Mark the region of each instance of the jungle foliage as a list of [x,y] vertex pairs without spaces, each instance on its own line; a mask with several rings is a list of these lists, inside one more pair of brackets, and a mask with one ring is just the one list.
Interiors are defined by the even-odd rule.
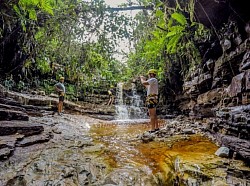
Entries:
[[23,81],[31,86],[35,78],[39,78],[42,84],[43,80],[50,83],[50,79],[54,80],[63,75],[69,84],[74,84],[79,88],[83,86],[93,87],[103,85],[103,81],[108,85],[113,84],[118,81],[122,76],[123,68],[123,64],[112,56],[117,52],[117,47],[119,40],[130,37],[132,33],[128,28],[133,23],[129,18],[112,10],[107,10],[107,6],[103,0],[92,1],[54,0],[10,0],[9,2],[0,2],[0,13],[2,18],[0,23],[1,27],[0,32],[0,40],[2,51],[0,71],[4,74],[2,79],[9,79],[12,74],[15,81]]
[[[134,70],[137,72],[145,72],[146,69],[153,68],[159,69],[160,79],[164,79],[167,71],[171,70],[171,66],[179,65],[176,63],[180,63],[181,67],[181,76],[186,77],[190,71],[202,61],[196,44],[210,37],[209,30],[205,29],[204,26],[194,21],[194,1],[180,5],[177,0],[172,7],[168,6],[167,2],[158,1],[154,1],[154,11],[150,13],[146,12],[142,12],[136,16],[136,18],[138,25],[135,31],[136,36],[133,38],[137,38],[134,52],[130,53],[128,64],[139,68]],[[153,2],[145,2],[149,4]],[[144,68],[141,68],[142,64]],[[134,75],[134,72],[130,73]]]
[[[183,77],[187,75],[191,66],[195,67],[200,61],[199,53],[195,45],[197,41],[209,36],[202,25],[195,22],[193,14],[194,6],[194,2],[192,1],[180,4],[178,1],[170,5],[166,2],[158,0],[138,0],[136,4],[142,7],[153,7],[153,11],[144,9],[140,11],[133,19],[108,7],[103,0],[88,1],[66,0],[8,0],[10,1],[0,3],[0,13],[1,17],[0,24],[1,63],[0,71],[2,75],[2,81],[12,79],[16,81],[21,81],[29,85],[43,86],[48,88],[48,84],[53,84],[56,79],[61,75],[65,76],[66,83],[74,88],[68,88],[74,92],[78,92],[83,89],[91,89],[95,87],[113,85],[119,81],[124,81],[135,78],[139,75],[146,73],[149,68],[157,68],[160,80],[166,81],[167,78],[171,78],[171,72],[175,65]],[[134,50],[127,54],[125,63],[113,56],[119,52],[117,47],[122,39],[128,39],[134,46]],[[129,1],[121,7],[134,6],[132,2]]]

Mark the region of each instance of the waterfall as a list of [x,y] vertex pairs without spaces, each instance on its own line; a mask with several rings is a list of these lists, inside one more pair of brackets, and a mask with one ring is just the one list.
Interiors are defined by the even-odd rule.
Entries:
[[116,102],[115,106],[116,110],[116,116],[117,114],[116,118],[122,120],[129,119],[128,109],[127,108],[125,104],[124,105],[123,94],[123,83],[118,83],[116,91]]
[[[124,96],[123,85],[123,83],[118,83],[117,87],[116,96],[116,102],[115,106],[116,110],[116,119],[121,120],[135,119],[139,119],[146,118],[146,111],[142,111],[143,101],[142,101],[140,96],[137,94],[136,87],[134,83],[132,84],[131,95],[128,95]],[[126,103],[125,101],[126,99]]]
[[137,93],[136,87],[134,83],[132,83],[132,95],[130,105],[129,107],[130,119],[132,118],[135,119],[139,119],[146,118],[146,112],[148,112],[144,109],[142,109],[144,105],[143,99],[142,101],[140,94],[139,96]]

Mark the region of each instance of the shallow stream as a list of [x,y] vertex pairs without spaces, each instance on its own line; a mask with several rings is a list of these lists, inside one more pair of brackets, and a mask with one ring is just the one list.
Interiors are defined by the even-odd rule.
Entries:
[[[105,121],[90,118],[86,116],[65,114],[61,117],[59,116],[31,117],[30,122],[43,124],[45,128],[45,132],[52,132],[54,137],[47,143],[36,144],[24,147],[16,147],[12,156],[7,160],[0,163],[0,186],[81,186],[85,185],[98,186],[170,186],[174,185],[203,186],[232,186],[236,185],[241,186],[249,186],[249,177],[250,169],[244,165],[241,161],[217,157],[214,154],[218,147],[210,140],[200,134],[188,134],[165,136],[150,135],[145,131],[149,130],[147,119],[139,120],[127,120]],[[171,121],[161,120],[161,131],[175,121]],[[142,140],[144,134],[152,137],[150,141],[146,142]]]
[[[215,153],[218,148],[218,146],[206,137],[197,134],[191,135],[176,135],[166,138],[154,138],[154,140],[150,142],[144,143],[140,140],[142,134],[149,130],[147,122],[142,120],[137,123],[135,119],[130,122],[114,121],[110,123],[102,124],[98,124],[91,126],[90,133],[96,143],[100,143],[104,145],[104,150],[102,155],[113,171],[119,174],[123,171],[126,176],[115,180],[121,185],[132,185],[136,184],[141,185],[188,185],[192,186],[205,185],[221,185],[239,185],[246,186],[250,183],[240,177],[240,179],[228,174],[228,167],[233,166],[244,166],[241,162],[233,161],[215,156]],[[161,120],[161,127],[164,128],[168,121]],[[139,176],[134,174],[135,172],[139,172]]]

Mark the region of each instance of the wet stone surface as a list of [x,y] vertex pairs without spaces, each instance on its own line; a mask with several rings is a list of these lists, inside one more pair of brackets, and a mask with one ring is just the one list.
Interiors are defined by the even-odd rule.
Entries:
[[[148,120],[106,121],[91,118],[87,116],[65,114],[62,116],[48,114],[42,118],[30,117],[30,122],[38,124],[44,127],[43,136],[51,138],[47,141],[42,141],[24,146],[16,145],[27,142],[34,138],[45,139],[38,135],[28,137],[18,134],[12,136],[11,140],[1,140],[2,151],[9,150],[13,150],[8,157],[0,162],[0,185],[6,186],[19,185],[24,186],[35,185],[39,186],[50,185],[80,185],[95,185],[102,186],[119,185],[123,186],[132,185],[173,185],[177,180],[184,185],[217,185],[226,184],[247,186],[249,183],[249,169],[241,161],[218,157],[214,154],[219,147],[210,139],[207,138],[205,131],[206,121],[194,121],[181,117],[169,120],[160,120],[161,129],[155,133],[149,134]],[[150,137],[149,141],[143,140],[144,136]]]

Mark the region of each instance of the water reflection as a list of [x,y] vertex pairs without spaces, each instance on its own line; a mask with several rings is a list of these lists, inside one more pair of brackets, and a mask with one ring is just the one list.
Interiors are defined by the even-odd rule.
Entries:
[[[225,160],[214,155],[215,151],[219,148],[216,145],[206,138],[199,135],[185,135],[173,136],[170,138],[155,139],[154,141],[147,143],[142,143],[138,136],[150,129],[145,119],[145,123],[136,123],[130,124],[127,122],[123,122],[113,121],[113,123],[102,125],[93,125],[90,130],[90,132],[96,143],[103,143],[106,149],[103,153],[103,155],[107,161],[114,170],[120,169],[133,171],[140,170],[142,175],[150,175],[152,180],[156,180],[157,185],[216,185],[216,183],[226,183],[227,169],[225,165]],[[243,183],[242,186],[246,186]]]

